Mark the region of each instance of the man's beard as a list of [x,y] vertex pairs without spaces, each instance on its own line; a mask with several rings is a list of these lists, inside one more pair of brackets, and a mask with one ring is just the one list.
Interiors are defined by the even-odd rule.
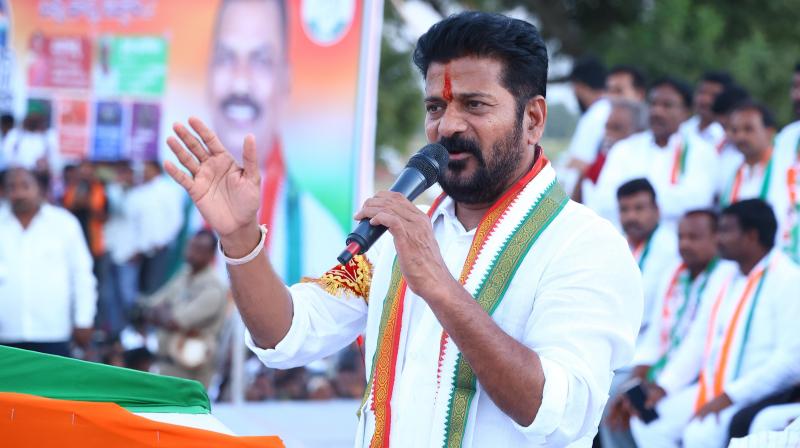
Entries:
[[493,145],[489,162],[484,159],[484,155],[476,141],[457,135],[441,138],[439,142],[452,154],[465,152],[471,154],[475,159],[477,167],[475,171],[469,178],[461,179],[457,177],[467,168],[468,159],[458,160],[451,160],[439,181],[443,191],[457,202],[469,204],[479,204],[495,202],[508,187],[510,177],[514,175],[519,164],[524,150],[521,146],[522,128],[520,119],[513,128],[504,138]]

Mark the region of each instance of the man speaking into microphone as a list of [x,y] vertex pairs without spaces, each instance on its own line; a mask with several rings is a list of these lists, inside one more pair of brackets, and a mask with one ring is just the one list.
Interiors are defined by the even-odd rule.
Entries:
[[168,143],[189,174],[167,163],[167,170],[189,193],[208,224],[219,233],[235,299],[248,330],[247,345],[271,368],[292,368],[332,354],[364,332],[368,385],[360,408],[356,447],[591,446],[615,370],[630,361],[642,313],[642,292],[637,268],[624,240],[611,225],[580,205],[568,200],[539,144],[547,117],[545,94],[548,59],[544,43],[533,24],[495,14],[467,12],[440,21],[419,39],[413,58],[425,81],[426,134],[429,142],[443,145],[450,154],[438,180],[444,192],[424,214],[400,192],[380,192],[366,201],[354,218],[389,230],[370,250],[316,278],[285,287],[260,249],[268,229],[257,225],[260,179],[253,136],[244,139],[243,166],[239,167],[215,134],[196,118],[188,121],[200,139],[178,124]]

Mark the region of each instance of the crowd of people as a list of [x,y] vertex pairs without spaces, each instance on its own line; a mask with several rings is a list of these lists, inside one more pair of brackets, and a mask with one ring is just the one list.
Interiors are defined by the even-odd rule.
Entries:
[[[0,120],[5,125],[0,156],[0,344],[201,381],[220,400],[230,400],[231,348],[243,346],[233,341],[234,320],[239,318],[230,300],[226,278],[217,261],[217,238],[203,227],[184,191],[163,172],[159,161],[70,161],[60,156],[45,117],[33,113],[26,117],[21,128],[16,128],[10,115]],[[250,400],[361,397],[364,374],[357,345],[349,350],[312,368],[282,373],[248,363],[245,397]]]
[[641,70],[633,66],[618,66],[607,71],[599,59],[587,57],[577,61],[570,78],[583,113],[564,157],[561,179],[573,197],[613,223],[625,236],[642,275],[645,309],[633,363],[627,368],[617,371],[599,433],[601,447],[724,447],[730,439],[765,430],[783,430],[800,415],[800,341],[792,329],[800,317],[800,248],[798,241],[800,209],[800,64],[796,65],[789,91],[796,120],[780,129],[771,108],[752,96],[725,71],[708,71],[693,88],[678,78],[664,77],[647,84]]

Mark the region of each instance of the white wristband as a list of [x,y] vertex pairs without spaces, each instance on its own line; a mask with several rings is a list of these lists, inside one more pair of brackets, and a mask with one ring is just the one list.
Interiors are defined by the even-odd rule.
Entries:
[[220,241],[218,245],[219,245],[219,250],[224,259],[227,264],[232,265],[240,265],[245,264],[251,261],[257,257],[261,252],[264,246],[268,230],[265,224],[259,226],[261,235],[260,240],[257,246],[248,254],[241,258],[230,258],[227,256],[225,254]]

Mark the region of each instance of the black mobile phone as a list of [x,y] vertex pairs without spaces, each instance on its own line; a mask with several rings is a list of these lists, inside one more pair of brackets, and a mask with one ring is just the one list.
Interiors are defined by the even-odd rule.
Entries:
[[641,420],[646,424],[658,419],[658,415],[654,408],[649,408],[645,407],[646,397],[645,391],[641,383],[637,383],[625,391],[625,394],[633,406],[637,411]]

